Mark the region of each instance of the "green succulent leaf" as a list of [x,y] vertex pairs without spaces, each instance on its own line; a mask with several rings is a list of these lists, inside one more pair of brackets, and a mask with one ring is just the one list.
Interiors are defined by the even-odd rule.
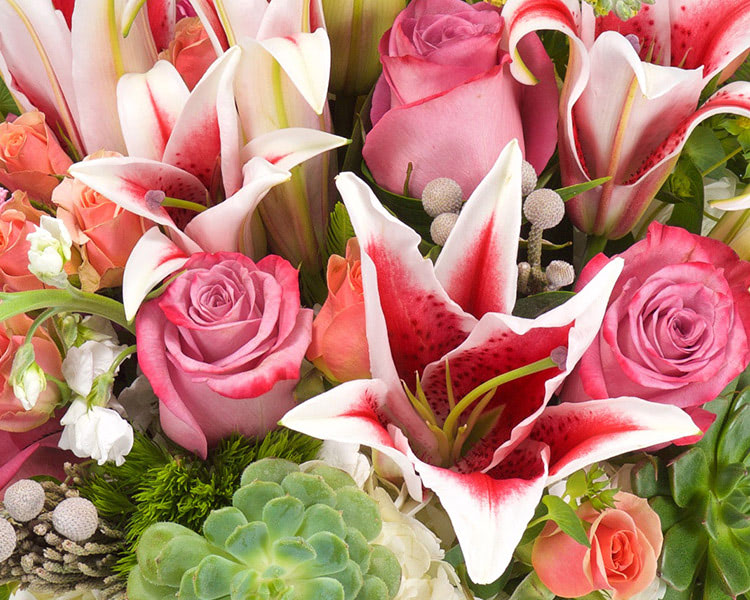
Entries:
[[364,578],[364,582],[362,587],[355,600],[389,600],[390,596],[386,584],[381,579],[367,574]]
[[685,590],[691,585],[697,570],[706,551],[707,539],[705,532],[699,523],[691,519],[686,519],[672,526],[665,534],[660,564],[662,578],[668,583],[678,590]]
[[631,485],[635,494],[644,498],[650,498],[657,495],[662,495],[671,496],[671,490],[669,484],[669,480],[665,465],[658,457],[648,456],[634,466],[631,472]]
[[514,591],[509,600],[552,600],[555,596],[541,581],[535,572],[532,571],[529,575],[524,578]]
[[322,504],[334,506],[336,501],[336,494],[332,488],[324,481],[322,477],[307,473],[295,472],[286,476],[282,482],[282,486],[286,492],[297,498],[307,507],[316,504]]
[[306,510],[302,524],[297,534],[304,538],[308,538],[315,533],[322,531],[328,531],[342,538],[346,537],[347,530],[346,525],[340,512],[330,506],[317,504],[310,507]]
[[729,595],[734,596],[750,590],[750,572],[746,553],[736,545],[731,536],[723,536],[718,539],[709,541],[708,553],[709,561],[722,586]]
[[283,496],[270,500],[264,507],[262,513],[262,520],[266,523],[271,537],[276,538],[295,535],[302,524],[305,513],[305,506],[301,500],[292,496]]
[[[361,570],[358,564],[352,560],[348,561],[346,568],[331,576],[341,583],[344,590],[345,600],[353,600],[362,588],[364,582],[364,578]],[[399,578],[401,573],[399,567]]]
[[203,526],[203,534],[211,543],[217,546],[223,546],[229,536],[233,533],[235,529],[247,523],[247,520],[242,512],[236,507],[225,507],[214,511],[208,516]]
[[253,564],[265,561],[270,550],[270,537],[267,525],[261,521],[256,521],[239,527],[228,537],[224,545],[225,549],[233,556],[247,564]]
[[370,566],[368,573],[381,579],[385,583],[390,598],[394,598],[399,589],[401,580],[401,568],[394,554],[388,549],[381,545],[373,545]]
[[744,461],[750,452],[750,418],[750,404],[745,404],[736,411],[730,416],[719,438],[717,448],[717,458],[720,465],[727,465],[733,463],[740,463]]
[[670,497],[664,496],[655,496],[649,499],[649,504],[659,517],[661,524],[662,530],[667,530],[680,520],[685,517],[685,511],[676,505]]
[[345,595],[343,587],[339,581],[333,578],[319,577],[315,579],[299,581],[294,585],[294,598],[301,600],[345,600]]
[[322,477],[323,479],[332,489],[337,490],[340,488],[350,486],[356,486],[354,479],[347,473],[341,470],[322,463],[306,471],[307,473]]
[[237,563],[216,555],[212,555],[207,557],[200,562],[193,575],[194,583],[194,588],[198,597],[204,600],[216,600],[230,594],[230,589],[231,583],[235,576],[242,572],[243,566]]
[[244,471],[241,477],[240,486],[243,487],[257,480],[265,482],[273,482],[280,484],[287,475],[299,471],[299,466],[291,461],[272,458],[265,458],[249,465]]
[[672,494],[676,504],[681,507],[687,507],[696,496],[704,495],[708,492],[710,481],[710,475],[707,457],[702,448],[694,447],[678,457],[669,468]]
[[342,516],[346,524],[360,531],[369,542],[380,534],[382,527],[382,521],[377,503],[373,499],[354,487],[343,487],[336,491],[336,508],[342,512]]
[[233,506],[241,510],[249,522],[261,520],[263,509],[267,503],[273,499],[285,496],[285,491],[278,483],[271,481],[264,481],[256,480],[249,484],[242,487],[236,491],[232,498],[232,502]]
[[748,472],[747,468],[742,463],[732,463],[718,469],[716,475],[714,483],[714,489],[716,494],[719,499],[724,499],[734,492],[740,482],[747,476]]

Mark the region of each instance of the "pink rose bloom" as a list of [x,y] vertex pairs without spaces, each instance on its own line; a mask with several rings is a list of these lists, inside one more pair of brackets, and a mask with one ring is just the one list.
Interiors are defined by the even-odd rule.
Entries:
[[[52,202],[58,206],[57,215],[65,224],[74,243],[80,247],[82,263],[78,270],[83,289],[87,291],[95,291],[102,288],[120,286],[122,282],[124,267],[135,245],[145,232],[154,225],[151,221],[125,210],[89,187],[75,179],[65,178],[55,189],[52,195]],[[83,160],[120,155],[112,152],[98,152]]]
[[555,595],[567,598],[581,597],[596,590],[611,590],[613,600],[626,600],[646,589],[656,577],[657,560],[661,550],[663,539],[659,518],[645,499],[620,491],[615,497],[615,508],[604,509],[600,514],[587,502],[576,511],[581,519],[591,524],[588,533],[591,549],[579,543],[560,530],[556,523],[549,521],[535,542],[532,553],[532,566],[541,580]]
[[51,129],[46,125],[43,113],[36,111],[25,113],[20,117],[0,123],[0,183],[12,191],[23,190],[33,197],[45,202],[49,202],[52,191],[59,181],[50,174],[64,174],[72,162],[57,141]]
[[359,245],[356,237],[347,241],[346,258],[336,255],[330,256],[327,272],[328,297],[313,323],[312,340],[306,357],[330,379],[343,382],[358,379],[370,379],[370,361],[365,329],[365,314]]
[[139,363],[160,401],[160,419],[165,432],[174,441],[205,458],[208,446],[236,431],[249,436],[261,436],[275,427],[279,419],[295,404],[293,392],[299,376],[300,365],[311,338],[312,310],[300,308],[298,273],[288,262],[277,256],[268,256],[257,263],[238,253],[199,254],[191,255],[180,275],[169,285],[163,295],[144,304],[136,317]]
[[211,64],[217,57],[206,31],[198,17],[186,17],[177,22],[174,39],[165,50],[160,53],[158,57],[172,63],[183,78],[188,88],[192,90]]
[[[27,411],[16,397],[9,380],[16,351],[24,344],[26,335],[32,322],[30,318],[23,314],[4,321],[0,330],[0,430],[11,432],[23,432],[28,431],[46,422],[52,414],[61,396],[56,385],[49,382],[32,409]],[[32,339],[36,361],[45,372],[59,379],[63,379],[60,352],[41,326],[35,333]]]
[[[567,381],[563,393],[563,400],[576,401],[624,396],[635,396],[654,402],[674,405],[685,409],[704,432],[710,424],[714,416],[698,407],[715,398],[730,381],[745,369],[750,361],[748,330],[750,326],[750,263],[740,260],[735,252],[721,242],[692,234],[681,228],[665,226],[655,222],[649,228],[647,238],[633,245],[619,256],[625,259],[625,266],[611,295],[600,332]],[[611,260],[600,253],[585,266],[576,284],[576,289],[580,289]]]
[[402,193],[410,162],[413,168],[409,181],[409,194],[418,198],[428,182],[439,177],[449,177],[458,181],[466,198],[490,169],[506,144],[514,138],[518,140],[527,160],[540,172],[554,151],[557,139],[558,92],[552,64],[537,36],[527,36],[519,47],[524,63],[540,78],[536,86],[521,85],[510,74],[511,57],[501,47],[503,20],[498,9],[484,2],[470,5],[461,0],[414,0],[399,15],[381,40],[379,49],[384,70],[373,95],[371,118],[374,128],[367,134],[363,152],[364,159],[378,184],[393,192]]
[[34,231],[42,213],[31,206],[25,193],[18,191],[13,193],[12,197],[0,206],[0,291],[7,292],[23,291],[44,288],[42,282],[28,270],[28,256],[29,244],[25,237]]

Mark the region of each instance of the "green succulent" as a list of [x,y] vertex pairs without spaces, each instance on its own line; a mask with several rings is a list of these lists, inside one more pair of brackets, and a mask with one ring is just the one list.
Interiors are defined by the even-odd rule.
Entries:
[[723,600],[740,597],[750,598],[750,517],[750,390],[724,396],[705,406],[717,415],[715,422],[700,442],[670,461],[652,457],[636,466],[631,475],[635,493],[649,499],[650,506],[660,515],[664,537],[664,546],[660,561],[660,575],[669,584],[665,600]]
[[212,511],[204,522],[201,535],[176,523],[164,522],[150,526],[141,537],[137,550],[138,565],[132,570],[128,582],[128,596],[130,600],[292,600],[391,600],[400,587],[401,569],[395,556],[386,547],[371,543],[381,531],[382,523],[377,503],[359,488],[347,473],[325,465],[318,465],[303,473],[295,462],[269,458],[250,464],[242,474],[241,486],[234,494],[231,506]]

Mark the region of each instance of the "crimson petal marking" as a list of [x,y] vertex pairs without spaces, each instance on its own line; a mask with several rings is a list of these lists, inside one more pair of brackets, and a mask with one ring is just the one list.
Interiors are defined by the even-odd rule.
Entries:
[[521,222],[521,166],[522,156],[517,140],[512,140],[501,153],[493,167],[468,199],[460,214],[459,218],[435,265],[435,274],[450,297],[466,311],[478,318],[488,312],[511,313],[516,298],[517,266],[517,245]]
[[384,411],[389,393],[388,385],[381,379],[348,381],[320,395],[301,404],[287,413],[280,421],[281,425],[308,435],[322,439],[346,443],[363,444],[380,452],[392,459],[402,471],[409,492],[415,499],[422,500],[422,490],[421,483],[409,458],[394,445],[393,436],[385,419]]
[[514,551],[534,513],[546,484],[548,469],[549,449],[542,444],[535,444],[526,466],[526,476],[503,479],[497,479],[480,472],[463,474],[426,464],[410,454],[424,485],[436,493],[449,516],[464,555],[469,576],[475,582],[481,584],[491,583],[501,575],[511,560]]
[[386,212],[367,185],[351,173],[342,173],[337,179],[337,185],[348,211],[362,251],[362,273],[368,338],[370,345],[371,369],[374,377],[381,378],[398,387],[400,378],[413,383],[415,372],[421,372],[423,368],[463,342],[477,321],[449,298],[437,279],[431,261],[422,257],[418,249],[421,239],[418,234]]
[[144,234],[133,249],[126,264],[123,275],[123,303],[127,320],[132,320],[135,316],[141,303],[150,290],[165,278],[181,268],[188,261],[188,255],[180,248],[160,232],[158,227],[153,227]]
[[148,20],[157,49],[161,51],[166,48],[174,38],[176,19],[176,0],[147,0]]
[[[199,179],[207,188],[211,188],[214,172],[218,167],[217,158],[221,153],[221,167],[228,166],[232,172],[235,186],[239,177],[239,142],[238,123],[231,90],[233,75],[240,57],[240,48],[232,48],[219,59],[213,63],[192,91],[175,126],[164,153],[163,161],[187,171]],[[230,160],[236,162],[236,167]]]
[[610,399],[562,404],[548,407],[536,422],[528,438],[547,444],[551,450],[549,482],[557,481],[590,464],[632,451],[701,433],[688,414],[676,407],[650,402],[637,398],[622,397]]
[[221,56],[225,50],[229,47],[226,36],[214,6],[212,0],[190,0],[190,4],[195,11],[206,31],[209,39],[216,53],[217,57]]
[[145,199],[146,193],[151,190],[162,190],[166,196],[182,199],[205,205],[207,192],[201,182],[192,175],[178,168],[161,162],[144,159],[120,157],[87,160],[76,163],[69,168],[70,175],[117,204],[126,210],[150,219],[156,223],[177,230],[176,226],[165,208],[150,206]]
[[167,61],[159,60],[148,73],[139,74],[133,73],[124,75],[118,82],[117,87],[118,108],[123,135],[129,156],[161,160],[176,122],[186,103],[190,93],[182,78],[173,65]]
[[206,252],[239,252],[240,240],[247,223],[257,206],[271,188],[291,178],[290,173],[271,164],[261,158],[252,158],[243,169],[245,185],[236,193],[217,205],[197,215],[185,228],[185,233],[190,237]]

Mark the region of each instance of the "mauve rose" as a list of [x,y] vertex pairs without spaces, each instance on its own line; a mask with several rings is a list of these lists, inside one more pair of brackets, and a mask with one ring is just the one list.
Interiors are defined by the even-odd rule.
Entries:
[[409,194],[419,197],[428,182],[439,177],[448,177],[457,181],[467,197],[491,168],[501,151],[510,140],[517,138],[526,158],[540,173],[554,151],[557,139],[558,92],[552,63],[538,38],[534,35],[526,36],[519,47],[524,63],[540,79],[536,86],[521,85],[510,74],[511,57],[501,49],[503,22],[499,9],[483,2],[471,5],[461,0],[414,0],[399,15],[381,40],[379,49],[384,70],[373,95],[371,115],[373,127],[366,137],[363,154],[368,167],[379,185],[397,193],[402,193],[409,163],[413,168],[409,181]]
[[21,189],[38,200],[49,202],[51,194],[58,181],[52,174],[64,174],[72,163],[57,141],[51,129],[46,125],[44,115],[37,111],[32,111],[12,120],[9,119],[0,124],[0,183],[12,191]]
[[175,37],[168,47],[159,54],[159,58],[164,59],[172,63],[183,78],[189,89],[193,89],[208,68],[217,57],[206,31],[198,17],[186,17],[177,22],[175,29]]
[[24,291],[44,288],[42,282],[28,270],[28,252],[30,245],[26,238],[28,234],[33,232],[41,217],[44,213],[33,208],[24,192],[17,191],[13,193],[10,199],[0,205],[0,290],[4,292]]
[[356,238],[351,238],[346,245],[346,258],[336,255],[330,257],[327,270],[328,297],[313,323],[312,340],[306,357],[330,379],[341,382],[353,380],[371,378],[368,346],[365,331],[365,314],[361,272],[360,249]]
[[[748,330],[750,326],[750,263],[740,260],[734,251],[721,242],[692,234],[681,228],[665,226],[655,222],[649,228],[647,238],[633,245],[621,255],[626,263],[612,293],[600,332],[566,382],[562,398],[569,402],[623,396],[633,396],[656,402],[675,405],[685,409],[704,432],[710,424],[714,415],[698,407],[715,398],[730,381],[745,369],[750,361]],[[610,259],[600,253],[584,267],[575,288],[580,290]]]
[[[52,201],[58,207],[57,217],[62,220],[71,235],[72,242],[80,247],[82,262],[77,271],[84,291],[94,291],[107,287],[121,286],[124,267],[134,246],[146,231],[153,225],[151,221],[125,210],[89,187],[74,179],[66,178],[53,190]],[[83,160],[121,155],[113,152],[97,152]]]
[[535,542],[532,553],[532,564],[541,581],[556,595],[568,598],[584,596],[595,590],[611,590],[613,600],[626,600],[647,588],[656,577],[657,561],[663,541],[659,518],[645,499],[623,492],[615,494],[615,507],[606,509],[599,514],[588,502],[580,506],[577,512],[581,519],[591,524],[588,533],[591,549],[578,543],[560,530],[556,523],[549,521]]
[[[9,381],[16,352],[25,342],[26,335],[32,322],[30,318],[23,314],[4,321],[0,330],[0,430],[11,432],[25,432],[37,427],[47,421],[52,414],[61,396],[56,385],[49,383],[31,410],[25,410],[21,403],[16,397],[12,386]],[[36,363],[47,373],[58,379],[63,379],[61,364],[62,360],[58,348],[41,326],[33,335],[31,343],[34,348]]]
[[198,254],[190,257],[179,276],[170,283],[163,295],[144,304],[136,316],[136,327],[139,363],[160,401],[160,417],[163,428],[171,439],[205,458],[208,447],[235,431],[251,436],[264,435],[294,404],[293,391],[299,376],[300,365],[311,338],[312,310],[300,308],[298,273],[288,262],[277,256],[267,256],[257,263],[238,253]]

